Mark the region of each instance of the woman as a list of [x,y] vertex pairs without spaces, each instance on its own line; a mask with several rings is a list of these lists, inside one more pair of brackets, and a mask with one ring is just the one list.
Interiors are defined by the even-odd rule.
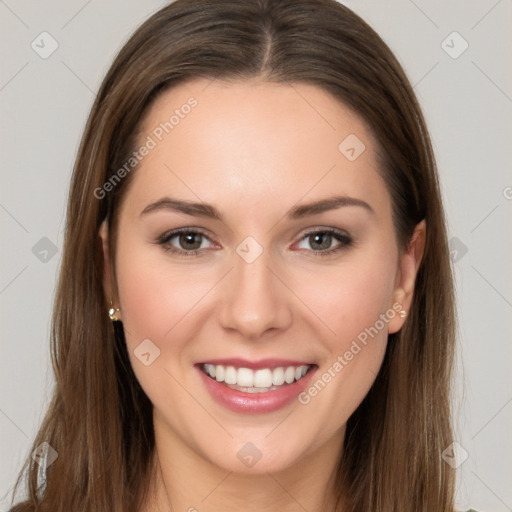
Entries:
[[27,463],[28,497],[15,511],[297,510],[368,511],[453,511],[454,471],[441,455],[452,444],[449,386],[454,347],[454,303],[443,211],[433,153],[423,116],[403,70],[381,38],[353,12],[332,0],[232,1],[176,0],[146,21],[123,47],[104,80],[90,114],[74,169],[68,205],[66,237],[53,321],[52,351],[56,383],[54,396]]

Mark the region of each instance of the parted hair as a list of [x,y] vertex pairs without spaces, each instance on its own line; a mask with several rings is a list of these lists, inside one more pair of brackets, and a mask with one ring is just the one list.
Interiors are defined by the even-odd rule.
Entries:
[[390,49],[369,25],[348,8],[333,0],[178,0],[163,7],[140,26],[120,50],[104,78],[88,118],[74,166],[69,193],[62,260],[54,304],[50,342],[55,380],[52,397],[31,451],[46,441],[60,456],[44,471],[29,455],[12,495],[23,493],[14,512],[134,512],[140,509],[148,495],[155,444],[152,419],[152,404],[139,385],[128,360],[122,324],[113,325],[106,314],[109,306],[103,288],[103,261],[98,236],[99,227],[105,218],[114,233],[121,200],[137,167],[100,200],[93,192],[107,182],[134,151],[137,131],[148,108],[163,91],[193,79],[245,80],[256,78],[282,84],[305,83],[320,87],[361,116],[378,143],[379,168],[391,196],[396,239],[402,251],[409,244],[416,223],[426,219],[426,247],[417,275],[413,302],[402,330],[389,336],[383,364],[370,391],[348,421],[343,449],[333,476],[340,504],[342,495],[346,512],[453,512],[454,471],[440,456],[452,440],[452,420],[450,408],[451,374],[455,347],[454,294],[443,208],[435,159],[424,118],[408,78]]

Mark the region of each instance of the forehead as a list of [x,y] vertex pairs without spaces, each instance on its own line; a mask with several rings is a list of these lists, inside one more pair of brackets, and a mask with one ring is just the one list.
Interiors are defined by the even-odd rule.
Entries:
[[372,198],[373,203],[389,201],[377,164],[377,144],[361,118],[345,105],[318,87],[307,84],[274,83],[255,81],[222,82],[215,80],[196,80],[167,90],[157,98],[140,123],[136,151],[145,145],[152,148],[140,159],[129,193],[141,204],[167,194],[193,200],[199,199],[217,205],[222,197],[226,206],[233,200],[248,207],[264,204],[270,207],[296,203],[302,198],[310,200],[333,193]]

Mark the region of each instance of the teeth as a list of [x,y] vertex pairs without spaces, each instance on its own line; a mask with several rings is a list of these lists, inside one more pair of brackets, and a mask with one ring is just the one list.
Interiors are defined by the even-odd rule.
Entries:
[[264,388],[272,386],[272,374],[270,370],[266,369],[259,369],[254,372],[254,381],[253,386],[257,388]]
[[279,385],[277,386],[284,384],[285,378],[284,372],[284,368],[280,367],[273,370],[272,375],[272,384],[275,385]]
[[247,368],[237,368],[230,366],[203,364],[203,371],[218,382],[223,382],[233,388],[248,392],[262,392],[274,389],[278,386],[285,384],[290,384],[303,378],[311,365],[280,367],[273,369],[268,368],[255,370]]
[[239,368],[237,372],[237,377],[236,384],[243,387],[253,387],[254,377],[254,373],[251,369],[245,368]]
[[237,373],[235,368],[231,366],[229,366],[225,368],[225,378],[224,380],[226,384],[236,384],[237,382]]
[[289,384],[293,383],[295,379],[295,367],[289,367],[285,370],[284,374],[284,378],[286,383]]
[[[223,382],[225,378],[225,370],[223,366],[219,365],[218,364],[215,368],[215,374],[214,376],[218,382]],[[211,365],[212,367],[214,366],[212,365]]]

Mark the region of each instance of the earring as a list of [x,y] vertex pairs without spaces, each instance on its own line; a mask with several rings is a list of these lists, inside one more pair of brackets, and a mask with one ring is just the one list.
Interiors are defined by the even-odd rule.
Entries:
[[119,321],[119,320],[116,316],[116,312],[118,312],[121,310],[118,308],[114,308],[113,306],[112,299],[110,299],[110,307],[108,311],[108,314],[110,318],[110,320],[115,321]]
[[404,317],[408,314],[407,313],[406,311],[402,309],[402,310],[399,311],[399,316],[402,318],[406,318]]

